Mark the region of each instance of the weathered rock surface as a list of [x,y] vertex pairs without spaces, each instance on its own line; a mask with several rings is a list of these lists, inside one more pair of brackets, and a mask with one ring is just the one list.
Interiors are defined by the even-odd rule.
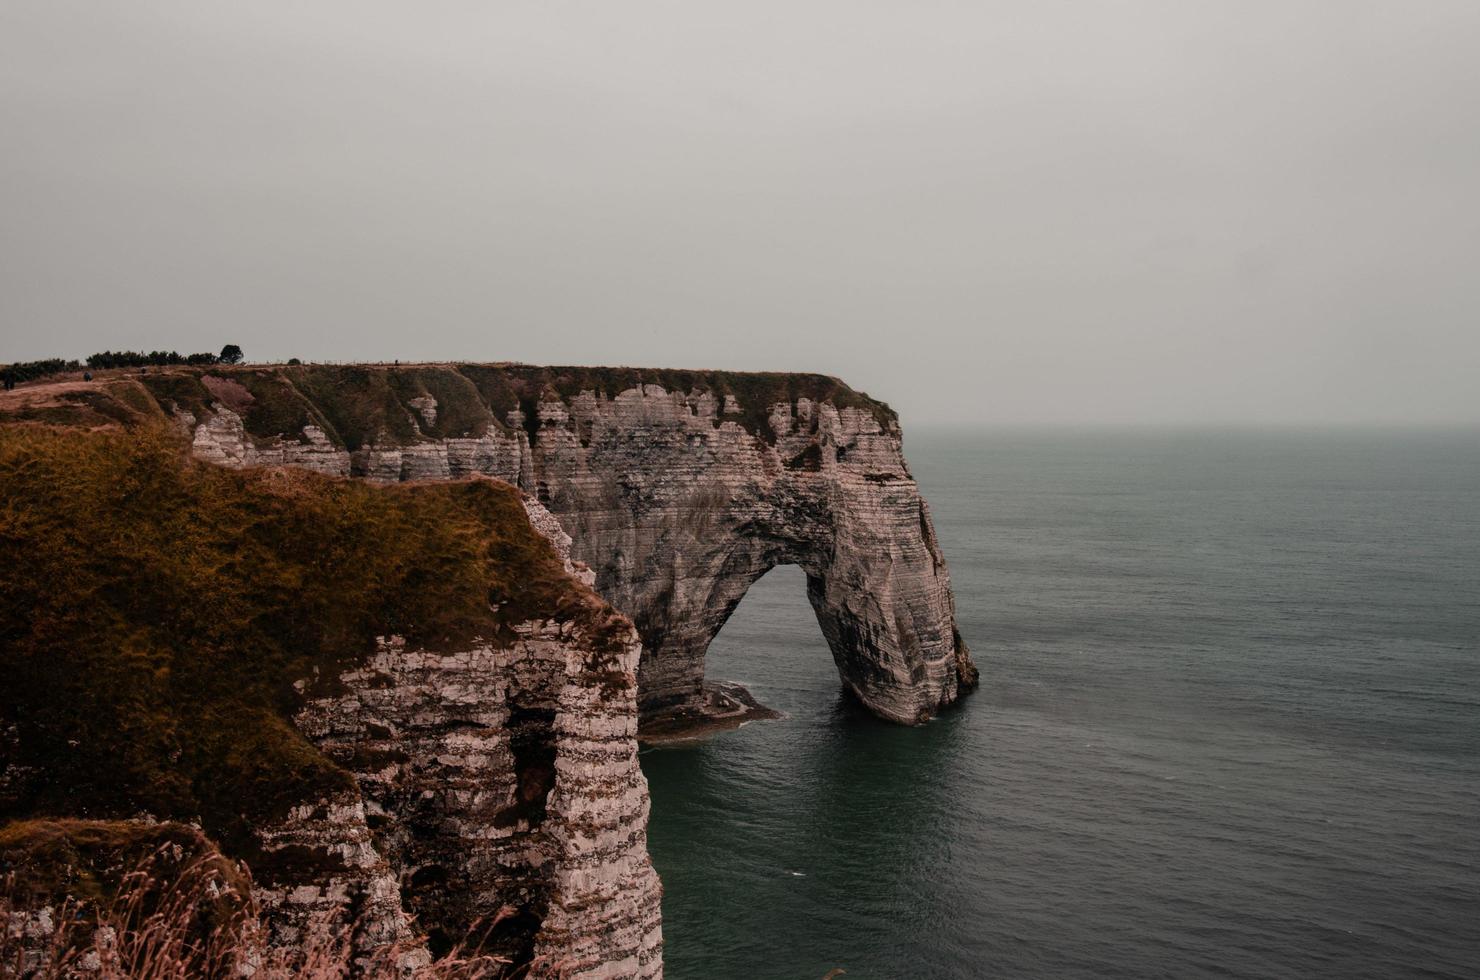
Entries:
[[638,681],[645,718],[703,711],[703,658],[708,646],[753,583],[777,564],[798,564],[808,575],[808,595],[846,686],[873,712],[904,724],[922,721],[954,701],[976,676],[956,626],[948,574],[926,505],[903,459],[899,429],[862,409],[809,401],[771,406],[769,419],[774,445],[717,412],[713,399],[648,385],[607,399],[584,393],[569,404],[542,401],[522,482],[556,515],[573,539],[573,553],[594,567],[598,592],[632,617],[644,639],[644,655]]
[[509,375],[534,392],[499,419],[494,405],[484,405],[481,425],[462,435],[437,437],[429,431],[438,403],[429,393],[409,399],[402,413],[420,435],[375,438],[356,448],[335,448],[318,425],[276,435],[248,434],[243,419],[224,404],[212,402],[209,420],[192,424],[195,454],[226,465],[287,464],[387,481],[455,478],[473,473],[498,476],[534,495],[571,537],[570,554],[594,570],[596,591],[635,621],[644,643],[638,686],[645,727],[706,713],[703,654],[753,582],[778,564],[796,564],[808,574],[808,595],[846,687],[877,715],[903,724],[925,721],[976,682],[976,670],[957,631],[948,572],[927,507],[905,462],[899,425],[887,408],[855,397],[842,404],[805,397],[753,405],[694,374],[687,392],[649,383],[584,388],[572,394],[533,384],[516,367]]
[[[400,639],[384,639],[371,657],[320,686],[326,693],[308,698],[294,720],[314,744],[356,777],[358,789],[295,805],[283,819],[258,828],[251,892],[268,925],[267,948],[299,947],[323,922],[351,915],[354,963],[405,974],[476,938],[474,949],[502,955],[520,975],[580,978],[657,978],[662,976],[661,887],[646,851],[648,792],[637,761],[635,679],[640,642],[629,626],[626,641],[614,646],[565,619],[518,624],[514,643],[448,651],[408,649]],[[76,868],[41,866],[13,837],[57,866],[59,847],[30,845],[31,839],[60,836],[75,824],[98,838],[89,824],[43,822],[7,830],[0,838],[0,870],[18,873],[23,887],[45,878],[59,882],[0,909],[26,964],[20,977],[42,963]],[[96,825],[131,844],[104,862],[116,880],[149,857],[167,832],[219,859],[201,833],[176,824],[124,821]]]
[[271,834],[273,847],[307,849],[337,857],[335,873],[309,870],[307,880],[264,893],[277,922],[294,929],[298,919],[354,890],[366,915],[367,949],[407,942],[407,913],[428,935],[437,954],[492,923],[492,945],[524,963],[572,977],[661,977],[660,885],[646,853],[648,796],[636,755],[633,673],[640,649],[634,632],[616,648],[593,642],[569,621],[520,624],[516,643],[442,652],[408,649],[399,640],[386,640],[370,659],[339,676],[326,695],[311,698],[295,719],[301,730],[331,758],[357,775],[360,799],[301,808]]

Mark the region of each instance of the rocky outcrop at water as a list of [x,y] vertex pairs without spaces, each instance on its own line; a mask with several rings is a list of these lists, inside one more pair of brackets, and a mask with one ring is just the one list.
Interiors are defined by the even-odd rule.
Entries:
[[607,398],[584,392],[569,402],[541,401],[520,480],[554,512],[574,541],[573,552],[594,567],[597,590],[634,619],[645,643],[638,687],[646,725],[705,712],[703,657],[708,646],[753,583],[777,564],[796,564],[807,573],[808,595],[845,685],[875,714],[902,723],[922,722],[953,701],[974,682],[975,670],[956,630],[949,578],[927,507],[904,461],[897,422],[868,409],[803,398],[769,405],[765,432],[750,432],[735,420],[740,410],[702,392],[671,392],[658,385],[642,385]]

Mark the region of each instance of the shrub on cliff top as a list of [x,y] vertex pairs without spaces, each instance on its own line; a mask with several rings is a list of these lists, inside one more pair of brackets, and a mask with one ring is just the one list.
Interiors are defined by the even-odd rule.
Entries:
[[36,361],[11,363],[0,366],[0,371],[12,384],[18,384],[59,373],[80,370],[81,366],[79,361],[57,358]]
[[0,759],[12,764],[0,787],[0,818],[33,815],[120,816],[143,809],[162,817],[202,818],[206,829],[225,844],[245,842],[240,832],[257,819],[351,785],[351,779],[298,734],[288,719],[299,702],[293,683],[319,672],[326,678],[371,649],[377,636],[398,634],[426,646],[463,643],[534,616],[611,617],[609,610],[569,579],[549,545],[530,526],[514,488],[489,480],[387,487],[293,470],[230,471],[189,460],[179,436],[156,424],[133,432],[82,433],[31,426],[0,426],[0,675]]
[[115,351],[108,350],[89,355],[86,360],[87,366],[95,368],[118,368],[178,365],[209,365],[217,362],[217,356],[209,353],[197,353],[182,355],[175,351]]

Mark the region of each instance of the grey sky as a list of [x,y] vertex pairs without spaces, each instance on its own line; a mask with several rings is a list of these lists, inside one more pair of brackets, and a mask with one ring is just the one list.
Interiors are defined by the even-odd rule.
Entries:
[[377,2],[0,1],[0,361],[114,348],[213,349],[234,340],[253,358],[454,358],[827,371],[892,402],[910,423],[1480,421],[1480,4],[1472,0],[1014,0],[1010,2]]

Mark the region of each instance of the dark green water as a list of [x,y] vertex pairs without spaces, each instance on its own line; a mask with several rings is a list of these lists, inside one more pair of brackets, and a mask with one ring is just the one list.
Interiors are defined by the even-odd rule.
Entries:
[[1320,433],[1224,434],[911,434],[906,453],[931,504],[953,576],[962,630],[983,669],[983,691],[920,730],[878,724],[844,702],[797,569],[777,569],[754,587],[709,654],[710,676],[741,681],[788,716],[688,746],[643,752],[653,798],[651,851],[665,885],[666,964],[670,980],[814,979],[839,966],[849,978],[1087,977],[1472,977],[1480,974],[1480,433]]

